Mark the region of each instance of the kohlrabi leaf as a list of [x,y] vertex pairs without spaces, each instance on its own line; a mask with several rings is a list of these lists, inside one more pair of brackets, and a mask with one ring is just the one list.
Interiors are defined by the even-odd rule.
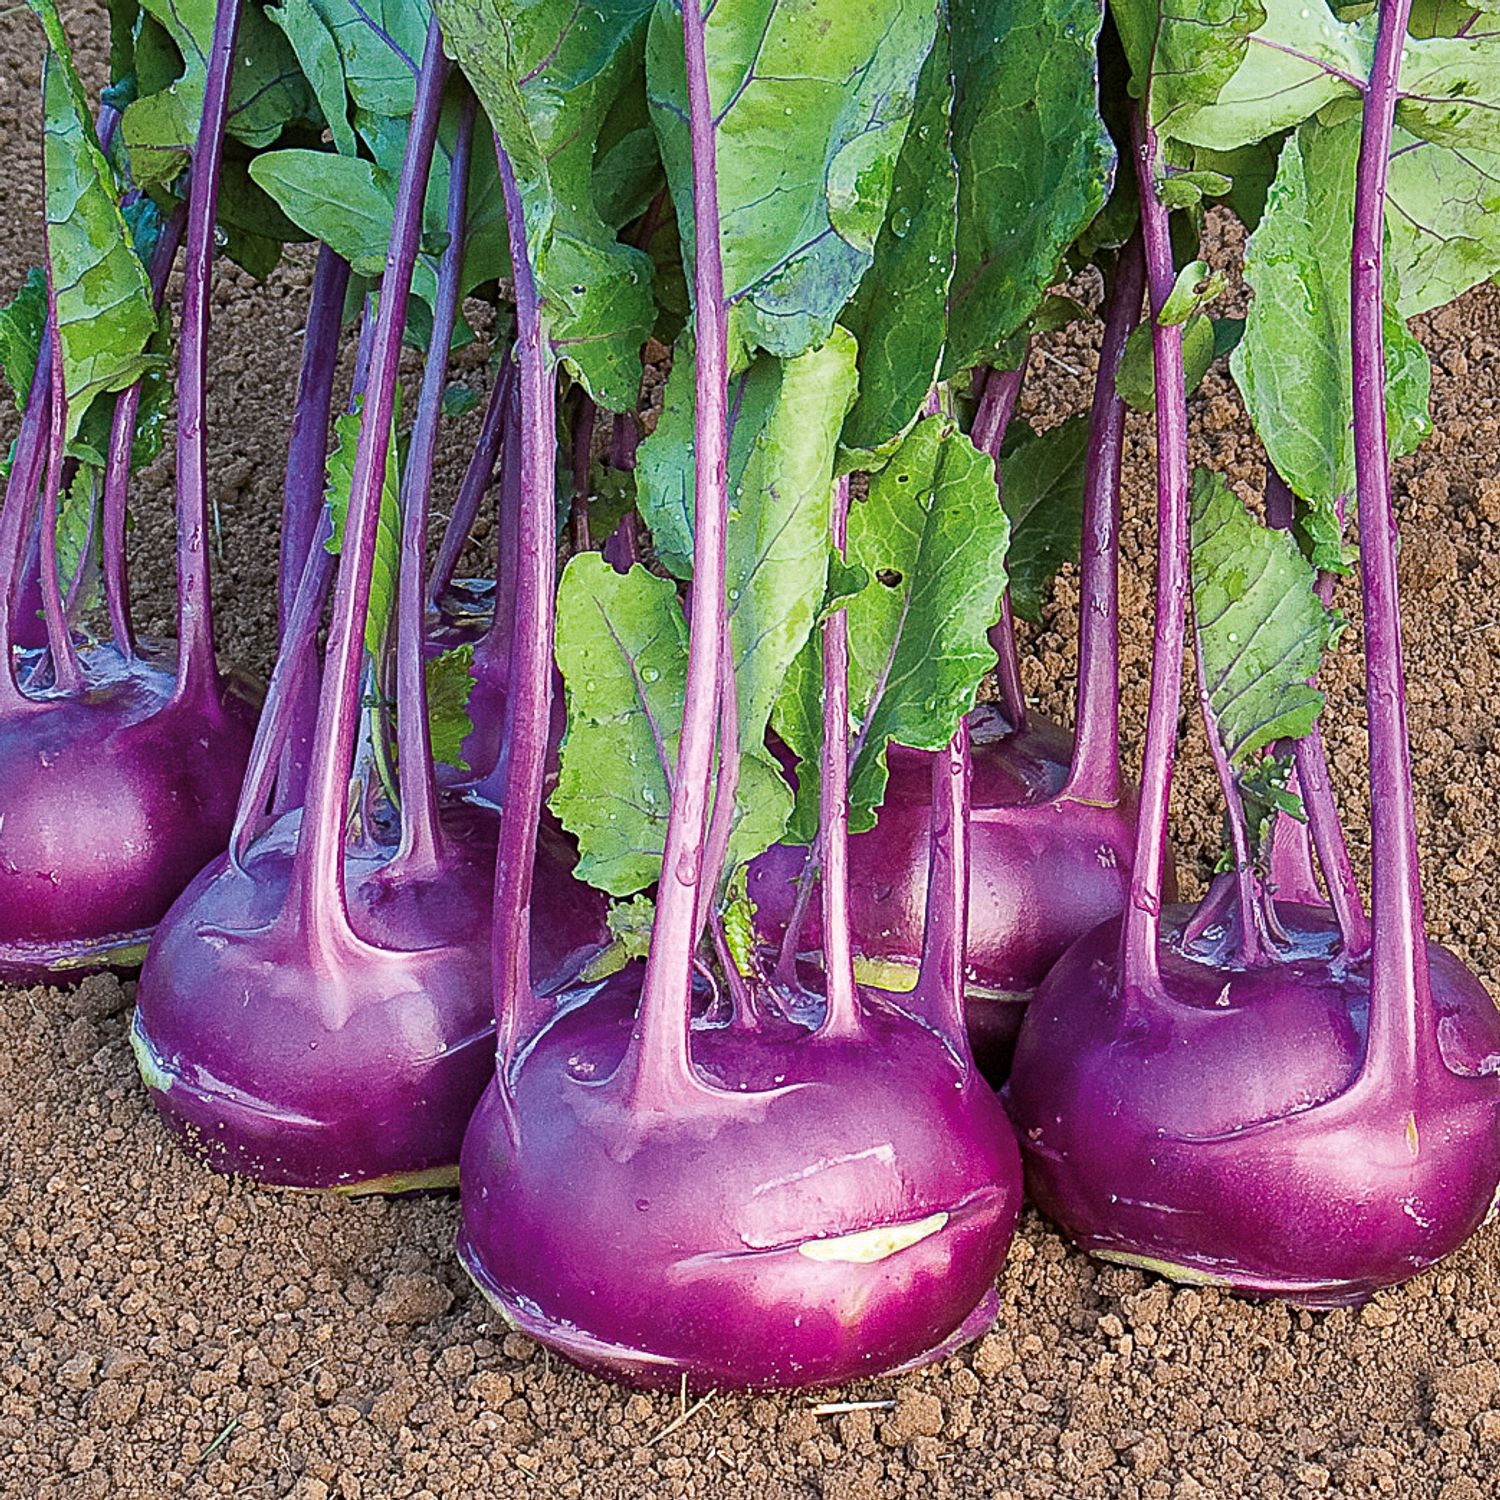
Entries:
[[1495,17],[1497,6],[1494,0],[1413,0],[1408,30],[1413,37],[1449,36],[1482,33],[1494,34],[1497,25]]
[[[855,344],[848,332],[837,327],[825,345],[785,362],[764,354],[733,378],[729,395],[733,420],[728,471],[729,497],[726,592],[734,654],[742,748],[748,753],[761,747],[771,708],[788,668],[803,646],[823,606],[827,572],[830,497],[837,439],[855,389]],[[681,579],[691,575],[692,548],[694,363],[691,341],[684,338],[677,350],[657,430],[640,447],[636,472],[638,506],[656,545],[658,558]]]
[[52,0],[31,0],[46,32],[49,48],[43,69],[46,244],[57,311],[67,409],[66,438],[71,440],[96,394],[121,390],[140,376],[154,361],[147,348],[158,326],[150,286],[118,204],[119,184],[96,139],[92,115]]
[[[1134,409],[1148,414],[1155,411],[1155,380],[1154,346],[1149,325],[1141,324],[1132,330],[1116,373],[1116,389],[1121,398]],[[1190,395],[1202,381],[1216,354],[1214,319],[1196,312],[1188,320],[1183,330],[1182,351],[1186,391]]]
[[[1350,330],[1349,294],[1355,163],[1360,131],[1357,118],[1329,128],[1309,121],[1285,144],[1263,220],[1246,245],[1245,278],[1252,290],[1244,336],[1231,358],[1231,368],[1268,457],[1297,496],[1321,518],[1307,529],[1318,539],[1313,559],[1320,568],[1343,569],[1335,511],[1340,500],[1353,494],[1352,379],[1348,357]],[[1388,264],[1386,331],[1388,433],[1393,457],[1411,452],[1431,429],[1427,410],[1430,373],[1425,355],[1397,313],[1394,280]]]
[[896,166],[887,217],[876,243],[873,262],[840,319],[855,336],[860,352],[858,397],[846,421],[841,443],[870,468],[913,422],[935,381],[947,333],[947,304],[955,261],[957,174],[950,137],[950,111],[953,95],[948,31],[940,27],[919,80],[915,108]]
[[[142,8],[163,27],[181,53],[181,76],[136,99],[125,111],[120,127],[130,154],[131,175],[138,187],[170,183],[186,164],[197,138],[216,12],[216,0],[141,0]],[[317,101],[288,41],[257,3],[244,5],[240,21],[225,133],[253,148],[269,146],[293,120],[322,123]]]
[[1259,0],[1266,17],[1251,37],[1241,63],[1214,99],[1182,121],[1174,133],[1193,144],[1225,150],[1239,147],[1296,126],[1336,99],[1358,97],[1371,65],[1375,33],[1375,12],[1348,23],[1336,19],[1325,0]]
[[[349,97],[343,60],[337,40],[323,12],[337,14],[339,8],[325,2],[321,7],[316,0],[280,0],[279,4],[267,8],[266,15],[284,33],[313,92],[339,154],[352,157],[358,154],[358,141],[349,119]],[[395,20],[398,25],[402,16],[417,20],[421,6],[402,5]],[[356,58],[362,55],[359,49],[354,49]],[[422,46],[420,34],[415,45]]]
[[[709,85],[716,116],[717,176],[725,281],[738,341],[789,358],[823,342],[871,261],[886,216],[896,163],[912,114],[919,74],[934,34],[936,9],[930,0],[874,0],[822,5],[771,0],[717,0],[706,18]],[[653,14],[647,50],[648,91],[687,262],[693,255],[691,168],[681,14],[676,0],[659,0]]]
[[[90,560],[88,555],[94,543],[101,482],[100,470],[81,465],[70,485],[59,497],[56,539],[58,579],[62,597],[66,600],[80,573]],[[76,613],[86,612],[93,604],[93,598],[85,597],[79,601]]]
[[1200,469],[1195,474],[1191,515],[1193,614],[1208,715],[1232,766],[1243,770],[1260,751],[1276,740],[1301,738],[1311,730],[1324,698],[1310,683],[1336,630],[1336,618],[1316,596],[1316,573],[1289,533],[1259,524],[1219,475]]
[[382,273],[391,235],[393,216],[393,196],[377,179],[377,168],[368,160],[302,148],[263,152],[250,163],[250,177],[277,202],[294,223],[328,245],[362,275],[376,278]]
[[463,770],[469,769],[462,757],[462,745],[474,728],[468,713],[468,702],[475,682],[471,672],[474,653],[474,643],[466,642],[425,660],[426,701],[433,760]]
[[1144,101],[1148,123],[1159,136],[1176,136],[1203,106],[1213,103],[1247,56],[1250,35],[1263,23],[1266,14],[1259,0],[1119,0],[1114,0],[1110,8],[1131,68],[1131,95]]
[[[935,416],[918,423],[884,469],[871,478],[868,498],[850,506],[847,560],[865,569],[874,581],[848,601],[851,718],[854,725],[850,826],[856,831],[872,827],[886,787],[886,749],[890,742],[926,749],[941,749],[974,703],[980,680],[996,659],[986,639],[1006,584],[1005,555],[1010,523],[997,503],[993,466],[947,418]],[[813,826],[821,736],[820,640],[814,636],[789,671],[772,720],[778,733],[799,757],[797,813],[792,835],[804,838]]]
[[951,291],[948,343],[942,367],[947,376],[993,358],[1003,341],[1019,328],[1057,277],[1063,253],[1104,204],[1114,174],[1115,148],[1099,112],[1096,44],[1103,16],[1101,0],[953,0],[952,23],[955,96],[952,139],[959,172],[957,262]]
[[[400,464],[396,434],[400,405],[393,418],[381,496],[365,634],[366,649],[379,661],[395,604],[400,555]],[[358,411],[339,415],[334,421],[334,445],[328,457],[326,496],[332,512],[333,532],[324,544],[327,551],[336,555],[341,552],[363,414]]]
[[1024,619],[1038,622],[1053,579],[1063,564],[1078,558],[1081,538],[1085,472],[1088,455],[1089,424],[1087,416],[1079,414],[1037,436],[1027,438],[1002,456],[1000,467],[1002,501],[1011,529],[1006,564],[1013,610]]
[[647,955],[655,918],[654,900],[644,895],[637,895],[626,901],[613,901],[606,914],[606,922],[612,937],[623,945],[625,956],[630,959],[644,959]]
[[1398,282],[1397,312],[1408,318],[1445,304],[1500,271],[1500,153],[1470,148],[1449,148],[1418,139],[1397,128],[1393,136],[1387,195],[1388,256]]
[[1500,152],[1500,68],[1496,62],[1496,43],[1492,37],[1440,37],[1410,41],[1403,52],[1395,122],[1416,136],[1453,148]]
[[24,410],[34,375],[47,315],[45,274],[40,267],[32,267],[10,304],[0,309],[0,367],[11,389],[17,409]]
[[553,350],[578,374],[597,403],[613,412],[634,409],[639,392],[641,348],[654,323],[650,258],[621,242],[599,215],[593,184],[594,151],[610,112],[640,66],[650,0],[529,0],[439,0],[446,44],[472,83],[513,164],[524,206],[526,237]]
[[[579,878],[620,897],[647,888],[659,877],[670,799],[670,768],[675,767],[680,739],[687,664],[687,628],[675,584],[637,566],[621,576],[596,552],[572,557],[560,581],[557,604],[557,659],[567,687],[568,720],[558,784],[548,804],[580,844]],[[792,796],[763,747],[743,757],[735,822],[730,844],[730,865],[753,857],[781,837]],[[717,881],[717,872],[705,872],[705,880]]]

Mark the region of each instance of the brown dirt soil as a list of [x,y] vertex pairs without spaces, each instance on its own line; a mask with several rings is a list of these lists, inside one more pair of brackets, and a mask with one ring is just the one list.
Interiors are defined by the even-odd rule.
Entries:
[[[1314,1315],[1187,1289],[1086,1261],[1028,1212],[1001,1280],[1002,1320],[987,1338],[933,1370],[811,1398],[713,1397],[684,1411],[674,1396],[630,1395],[562,1365],[497,1323],[454,1263],[455,1200],[350,1202],[273,1193],[211,1175],[169,1145],[146,1100],[125,1038],[133,985],[99,977],[74,989],[0,993],[0,1497],[123,1500],[220,1495],[362,1500],[471,1496],[875,1497],[917,1495],[1235,1500],[1239,1496],[1370,1495],[1467,1500],[1500,1493],[1500,1229],[1489,1228],[1451,1262],[1359,1310]],[[1398,471],[1412,716],[1431,926],[1500,993],[1500,938],[1489,919],[1500,895],[1493,812],[1500,760],[1493,723],[1500,640],[1500,291],[1488,287],[1421,325],[1434,365],[1435,437]],[[264,672],[273,642],[274,516],[310,258],[293,254],[263,287],[222,266],[215,299],[211,463],[224,538],[216,585],[224,655]],[[27,14],[0,10],[0,137],[10,153],[0,226],[0,282],[8,291],[40,249],[34,112],[41,36]],[[1143,718],[1150,610],[1150,431],[1132,423],[1124,615],[1127,623],[1125,738],[1133,758]],[[1248,496],[1259,486],[1260,460],[1222,367],[1194,401],[1194,456],[1222,467]],[[1331,746],[1359,855],[1368,849],[1357,662],[1350,648],[1329,671]],[[1050,713],[1070,712],[1077,587],[1065,576],[1024,663],[1028,688]],[[1196,726],[1189,721],[1174,827],[1189,889],[1198,889],[1218,832],[1214,798]],[[169,456],[140,485],[137,569],[146,624],[167,627]],[[1095,334],[1083,329],[1037,351],[1027,401],[1039,422],[1085,400]],[[90,80],[102,77],[102,14],[75,20]],[[452,494],[462,460],[462,428],[441,466],[440,494]],[[1233,251],[1236,230],[1218,225],[1219,254]],[[479,378],[484,342],[462,359]],[[869,1403],[828,1414],[819,1401]]]

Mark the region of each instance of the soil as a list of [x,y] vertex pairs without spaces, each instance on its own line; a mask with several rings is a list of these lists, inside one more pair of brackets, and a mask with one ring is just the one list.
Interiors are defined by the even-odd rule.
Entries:
[[[900,1495],[1231,1500],[1240,1496],[1382,1495],[1457,1500],[1500,1494],[1500,1228],[1489,1228],[1443,1266],[1357,1310],[1311,1314],[1189,1289],[1085,1260],[1028,1211],[1001,1280],[1002,1317],[994,1332],[936,1369],[806,1398],[634,1396],[566,1367],[497,1322],[453,1261],[456,1200],[350,1201],[268,1192],[215,1176],[181,1156],[156,1124],[125,1041],[133,985],[103,976],[75,987],[0,994],[0,1496],[71,1500],[225,1495],[357,1500],[471,1495],[865,1500]],[[1500,639],[1500,291],[1488,286],[1419,324],[1433,361],[1434,437],[1397,471],[1410,697],[1431,928],[1500,993],[1500,937],[1489,920],[1500,896],[1493,813],[1500,761],[1493,721]],[[262,286],[221,265],[215,289],[210,454],[223,547],[215,582],[224,657],[264,673],[273,647],[275,531],[280,472],[311,257],[295,252]],[[15,9],[0,12],[0,134],[9,158],[0,225],[0,285],[9,289],[39,253],[37,92],[40,28]],[[1135,758],[1143,719],[1150,615],[1150,429],[1131,423],[1124,607],[1127,756]],[[1358,857],[1368,850],[1356,636],[1327,672],[1329,742]],[[1221,467],[1247,496],[1260,486],[1258,454],[1222,365],[1194,399],[1194,457]],[[1076,583],[1064,575],[1041,628],[1026,639],[1025,684],[1042,708],[1066,719],[1073,689]],[[144,624],[168,628],[170,455],[138,486],[135,566]],[[1173,828],[1188,890],[1199,890],[1219,833],[1213,789],[1195,722],[1188,716]],[[1083,327],[1053,339],[1035,353],[1025,409],[1041,423],[1085,402],[1096,331]],[[73,22],[90,82],[103,78],[103,10],[76,6]],[[458,427],[443,455],[438,493],[452,495],[472,428]],[[484,338],[461,357],[466,379],[483,380]],[[1215,222],[1215,254],[1233,253],[1235,226]]]

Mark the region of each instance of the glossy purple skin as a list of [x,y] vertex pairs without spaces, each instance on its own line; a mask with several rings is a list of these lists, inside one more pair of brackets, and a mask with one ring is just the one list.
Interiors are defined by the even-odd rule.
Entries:
[[[1024,731],[1013,733],[999,711],[986,704],[970,715],[973,759],[967,970],[972,987],[966,1001],[971,1046],[982,1072],[997,1083],[1004,1078],[1026,1003],[1053,963],[1074,939],[1123,909],[1136,842],[1134,791],[1116,806],[1101,807],[1059,798],[1072,756],[1072,736],[1052,721],[1032,715]],[[931,754],[892,745],[889,751],[890,780],[876,828],[850,838],[850,918],[855,954],[915,968],[920,958],[927,884]],[[777,845],[750,865],[749,886],[762,939],[778,945],[787,925],[806,851],[803,846]],[[821,948],[820,903],[814,898],[808,909],[801,948]]]
[[1085,1251],[1149,1265],[1179,1279],[1215,1280],[1251,1296],[1280,1296],[1311,1307],[1355,1303],[1428,1267],[1462,1243],[1490,1212],[1500,1172],[1500,1014],[1481,984],[1444,947],[1427,944],[1443,1069],[1414,1097],[1350,1092],[1363,1058],[1369,999],[1369,964],[1345,965],[1332,917],[1324,908],[1278,903],[1277,912],[1295,943],[1290,961],[1238,972],[1185,957],[1172,945],[1190,914],[1183,906],[1165,911],[1161,974],[1171,998],[1151,1001],[1139,1024],[1122,1024],[1118,993],[1119,923],[1106,923],[1074,944],[1048,977],[1027,1012],[1005,1096],[1023,1146],[1029,1191],[1039,1207]]
[[35,707],[0,720],[0,979],[17,985],[82,975],[105,966],[135,967],[151,930],[195,874],[226,844],[258,714],[255,696],[244,682],[225,677],[219,700],[206,709],[193,701],[171,706],[175,663],[169,645],[142,647],[143,655],[128,661],[110,646],[80,653],[88,688],[80,698],[34,694]]
[[[159,927],[140,979],[133,1040],[157,1109],[188,1149],[219,1171],[246,1174],[266,1183],[309,1188],[426,1185],[455,1166],[468,1117],[494,1069],[494,1021],[489,958],[496,821],[478,809],[449,804],[443,811],[446,858],[438,879],[387,878],[388,849],[347,854],[346,891],[352,925],[367,948],[321,960],[284,914],[300,811],[284,816],[253,846],[243,875],[222,856],[200,874]],[[602,899],[571,881],[572,851],[555,825],[543,829],[537,860],[533,963],[558,988],[607,940]]]
[[[464,1140],[461,1257],[480,1286],[514,1324],[580,1365],[642,1386],[755,1389],[832,1384],[886,1372],[948,1352],[955,1334],[976,1335],[993,1315],[993,1286],[1015,1226],[1022,1191],[1013,1131],[992,1092],[932,1032],[867,996],[870,1034],[853,1041],[811,1041],[803,1027],[770,1020],[756,1034],[695,1022],[691,1049],[700,1077],[732,1092],[653,1116],[623,1106],[608,1080],[627,1048],[639,993],[641,965],[631,965],[549,1023],[515,1069],[515,1142],[496,1086],[488,1088]],[[799,1251],[800,1244],[941,1213],[951,1216],[935,1233],[874,1262],[818,1261]]]

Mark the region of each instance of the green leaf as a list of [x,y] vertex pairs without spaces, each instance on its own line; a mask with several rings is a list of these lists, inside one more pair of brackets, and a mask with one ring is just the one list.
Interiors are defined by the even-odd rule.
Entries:
[[[676,767],[686,679],[687,631],[675,584],[636,566],[621,576],[596,552],[573,556],[564,571],[557,599],[557,658],[567,689],[568,720],[558,784],[548,804],[579,843],[578,877],[619,897],[647,888],[659,877],[670,799],[669,767]],[[782,834],[792,797],[765,750],[743,756],[730,853],[730,867],[764,850]]]
[[465,642],[425,661],[426,702],[433,760],[463,770],[470,769],[462,757],[462,745],[473,729],[467,706],[475,682],[471,672],[474,653],[473,643]]
[[1451,149],[1418,139],[1398,129],[1393,136],[1387,195],[1388,255],[1399,285],[1397,312],[1406,319],[1447,303],[1500,271],[1500,154],[1471,148]]
[[34,375],[47,315],[45,274],[40,267],[32,267],[16,295],[0,312],[0,366],[11,389],[17,409],[24,411]]
[[1215,101],[1246,58],[1250,37],[1267,15],[1259,0],[1114,0],[1111,9],[1132,73],[1131,94],[1144,101],[1148,124],[1161,136],[1177,136],[1202,107]]
[[460,382],[450,382],[444,389],[442,401],[442,411],[444,416],[453,419],[459,418],[476,409],[481,402],[481,394],[473,386]]
[[[101,475],[98,468],[81,466],[69,487],[60,495],[56,531],[57,566],[59,586],[64,600],[88,560],[88,552],[96,541],[95,526],[100,495]],[[86,612],[95,600],[91,597],[81,601],[80,612]],[[98,596],[98,582],[96,577],[90,596]]]
[[[279,5],[267,9],[266,15],[285,35],[316,98],[339,154],[352,157],[358,155],[358,140],[349,122],[349,104],[344,63],[334,34],[314,0],[282,0]],[[421,6],[409,5],[400,9],[408,15],[421,10]]]
[[[717,173],[726,293],[734,307],[735,341],[789,358],[823,342],[871,261],[892,190],[895,166],[911,118],[920,70],[935,33],[935,7],[927,0],[855,0],[831,6],[779,0],[717,0],[706,20],[710,94],[717,114]],[[687,262],[692,256],[691,162],[681,17],[676,0],[659,0],[652,18],[647,49],[648,91]]]
[[1065,250],[1105,204],[1114,172],[1115,149],[1099,113],[1096,48],[1103,6],[1094,0],[954,0],[952,24],[956,86],[953,135],[959,178],[957,258],[951,301],[949,344],[943,363],[945,377],[993,358],[1003,341],[1016,331],[1057,277]]
[[1356,99],[1372,63],[1375,32],[1374,13],[1348,24],[1335,18],[1324,0],[1260,0],[1266,17],[1250,39],[1239,67],[1214,99],[1182,121],[1175,133],[1187,142],[1220,150],[1237,148],[1297,126],[1337,99]]
[[1040,435],[1031,437],[1003,455],[1000,466],[1002,502],[1012,528],[1006,560],[1013,609],[1020,617],[1038,623],[1054,577],[1064,563],[1078,558],[1081,540],[1084,481],[1089,449],[1089,423],[1086,415],[1077,415]]
[[873,261],[840,320],[855,335],[860,353],[858,398],[845,423],[841,441],[869,467],[912,424],[936,378],[947,332],[947,303],[955,262],[957,171],[950,140],[949,117],[953,91],[947,30],[940,29],[919,79],[914,115],[896,164],[888,214],[876,243]]
[[[371,585],[365,631],[366,650],[377,660],[381,658],[395,603],[400,554],[399,458],[396,428],[400,413],[398,401],[387,451],[385,474],[381,493]],[[324,545],[328,553],[340,554],[353,480],[355,457],[362,425],[361,411],[339,414],[334,423],[335,444],[328,457],[326,497],[332,512],[333,532]]]
[[1409,31],[1412,37],[1453,36],[1462,31],[1473,33],[1477,31],[1493,34],[1494,21],[1487,17],[1483,27],[1474,24],[1483,12],[1493,13],[1497,8],[1494,0],[1414,0],[1410,12]]
[[639,894],[626,901],[611,902],[606,915],[607,926],[613,938],[621,943],[627,959],[643,959],[648,955],[650,939],[655,919],[654,901],[649,897]]
[[1196,260],[1180,268],[1173,286],[1155,321],[1164,327],[1180,326],[1222,294],[1226,285],[1224,273],[1211,273],[1206,261]]
[[1396,123],[1414,135],[1453,148],[1500,152],[1500,69],[1495,62],[1495,42],[1491,36],[1455,38],[1441,37],[1410,41],[1403,53]]
[[432,11],[429,0],[311,0],[311,6],[333,40],[342,66],[345,91],[357,110],[397,120],[408,120],[413,108],[416,81]]
[[250,178],[274,199],[294,223],[341,255],[362,276],[377,277],[382,273],[392,232],[393,196],[377,178],[377,168],[370,161],[302,148],[263,152],[250,163]]
[[596,143],[618,99],[639,71],[650,0],[597,0],[586,7],[568,0],[443,0],[438,7],[447,46],[471,81],[512,162],[523,202],[527,241],[553,349],[581,379],[596,402],[612,412],[635,408],[641,375],[640,350],[654,323],[650,258],[621,242],[600,216],[593,191]]
[[46,30],[49,48],[43,70],[45,201],[48,257],[55,294],[67,406],[66,439],[71,440],[95,395],[126,388],[154,362],[146,350],[158,326],[150,286],[118,205],[119,183],[98,145],[91,113],[52,0],[31,0]]
[[[129,149],[132,180],[140,187],[168,184],[186,165],[198,133],[216,10],[215,0],[142,0],[142,7],[168,34],[180,54],[181,75],[131,102],[122,117],[121,132]],[[259,4],[247,4],[241,13],[225,133],[253,148],[268,146],[294,121],[322,124],[318,103],[288,41]]]
[[1309,684],[1335,631],[1336,619],[1316,595],[1316,571],[1299,550],[1291,534],[1258,523],[1219,475],[1200,469],[1195,472],[1191,517],[1193,611],[1197,646],[1210,719],[1232,766],[1242,770],[1273,740],[1299,738],[1311,731],[1324,696]]
[[[868,497],[850,508],[847,556],[850,563],[866,570],[875,581],[848,601],[851,712],[859,747],[851,772],[851,830],[869,829],[884,795],[888,743],[938,750],[951,738],[960,718],[974,706],[979,682],[995,660],[986,638],[1006,583],[1004,560],[1010,523],[996,501],[993,463],[944,417],[930,417],[913,428],[888,466],[872,477]],[[799,757],[797,810],[792,836],[805,838],[814,827],[821,731],[821,648],[815,636],[789,669],[772,721],[778,733]]]
[[[855,344],[850,334],[838,327],[825,345],[784,363],[764,354],[731,382],[730,401],[734,415],[728,471],[729,501],[726,586],[735,665],[742,747],[747,753],[760,749],[774,700],[790,665],[804,645],[823,606],[829,549],[830,501],[836,441],[855,389]],[[691,576],[692,543],[694,359],[686,338],[676,352],[658,428],[640,448],[636,472],[637,501],[662,563],[682,579]]]
[[1210,172],[1229,180],[1229,185],[1220,195],[1247,230],[1254,230],[1263,214],[1266,196],[1275,173],[1281,141],[1276,136],[1222,152],[1208,147],[1175,145],[1171,154],[1174,162],[1179,161],[1193,174]]
[[[1148,414],[1154,412],[1156,403],[1154,349],[1149,326],[1141,323],[1131,333],[1116,374],[1116,389],[1121,398],[1135,410]],[[1183,333],[1183,358],[1186,392],[1190,394],[1197,389],[1217,354],[1214,320],[1200,313],[1196,313],[1189,318]]]
[[[1332,128],[1309,121],[1285,144],[1263,220],[1247,244],[1244,275],[1252,291],[1243,339],[1231,358],[1231,367],[1257,431],[1273,464],[1296,494],[1320,519],[1307,528],[1316,540],[1314,560],[1319,567],[1343,570],[1337,513],[1338,501],[1354,493],[1349,293],[1355,162],[1359,145],[1360,122],[1352,120]],[[1388,265],[1386,290],[1387,408],[1392,456],[1410,453],[1430,430],[1427,406],[1430,375],[1425,355],[1396,313],[1396,288]]]

